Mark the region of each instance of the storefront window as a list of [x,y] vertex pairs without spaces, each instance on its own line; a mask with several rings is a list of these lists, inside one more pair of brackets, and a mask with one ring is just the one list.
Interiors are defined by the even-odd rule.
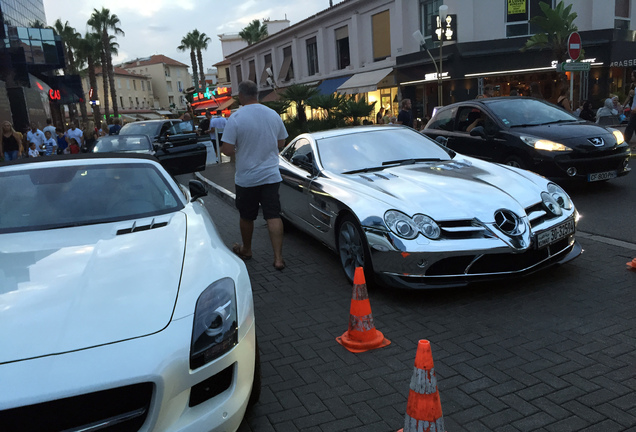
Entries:
[[506,36],[511,37],[526,36],[540,32],[540,29],[528,22],[536,16],[544,16],[539,4],[543,2],[548,3],[553,9],[554,5],[554,0],[507,0],[505,4],[506,10]]
[[427,38],[432,37],[434,29],[432,27],[432,17],[439,15],[439,7],[443,4],[442,0],[420,0],[420,26],[422,34]]
[[629,30],[630,25],[629,14],[629,0],[615,0],[615,23],[614,27],[618,29]]

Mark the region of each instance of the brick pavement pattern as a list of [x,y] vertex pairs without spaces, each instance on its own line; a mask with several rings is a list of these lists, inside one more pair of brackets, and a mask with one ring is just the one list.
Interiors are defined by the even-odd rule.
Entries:
[[[254,259],[246,263],[252,281],[263,376],[263,391],[259,402],[246,415],[239,432],[280,432],[395,431],[403,427],[410,380],[418,339],[428,339],[431,343],[446,429],[453,432],[566,431],[636,431],[636,313],[636,272],[627,270],[625,265],[636,251],[582,237],[584,255],[566,265],[521,280],[477,285],[466,288],[415,292],[369,287],[369,296],[376,324],[393,343],[386,348],[353,355],[333,340],[347,328],[351,289],[340,269],[337,256],[297,229],[286,229],[283,252],[288,266],[282,273],[272,269],[273,256],[264,220],[256,220],[254,236]],[[238,212],[225,200],[212,193],[204,200],[227,246],[239,239]]]

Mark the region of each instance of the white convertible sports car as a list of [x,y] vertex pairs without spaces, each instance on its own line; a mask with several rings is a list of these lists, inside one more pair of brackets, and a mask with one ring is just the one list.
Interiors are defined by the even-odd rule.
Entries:
[[177,183],[151,155],[75,155],[0,163],[0,394],[0,429],[4,431],[233,431],[238,429],[249,402],[257,401],[260,390],[260,373],[251,286],[244,263],[224,246],[210,217],[199,198],[207,194],[201,182],[192,180],[188,191]]
[[386,285],[408,288],[422,288],[460,286],[471,282],[525,275],[544,268],[572,260],[582,252],[574,237],[578,214],[568,195],[561,187],[531,172],[460,155],[407,127],[395,126],[364,126],[299,135],[281,152],[279,164],[283,180],[280,190],[282,213],[284,218],[336,251],[346,276],[352,281],[356,266],[364,267],[368,283],[374,279]]

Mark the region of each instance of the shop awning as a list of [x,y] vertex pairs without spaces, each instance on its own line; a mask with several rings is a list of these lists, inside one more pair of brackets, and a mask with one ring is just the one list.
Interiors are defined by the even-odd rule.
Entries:
[[373,71],[360,73],[354,75],[348,80],[338,87],[337,91],[340,93],[349,94],[365,93],[377,90],[377,84],[393,71],[393,67]]
[[130,115],[124,114],[120,114],[121,117],[124,121],[133,122],[141,120],[137,117]]
[[163,116],[168,115],[172,115],[174,114],[170,111],[166,110],[157,110],[156,113]]
[[348,80],[352,75],[348,75],[346,76],[323,80],[317,88],[320,94],[327,95],[332,94],[336,92],[338,87]]
[[146,120],[162,119],[163,117],[157,114],[153,113],[140,113],[136,115]]
[[280,95],[279,95],[277,90],[274,90],[266,96],[261,99],[261,102],[266,102],[277,101],[280,99]]
[[222,111],[226,109],[229,109],[235,102],[236,101],[232,98],[231,98],[226,101],[220,104],[216,111]]
[[216,109],[219,105],[217,101],[211,100],[209,101],[203,102],[199,102],[197,103],[192,105],[192,108],[197,111],[200,110],[208,110],[208,109],[212,110]]

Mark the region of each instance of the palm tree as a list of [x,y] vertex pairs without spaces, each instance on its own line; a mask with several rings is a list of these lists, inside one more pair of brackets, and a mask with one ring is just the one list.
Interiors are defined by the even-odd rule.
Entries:
[[314,109],[320,109],[324,111],[327,119],[331,119],[335,110],[343,103],[344,96],[337,94],[319,94],[306,101],[307,105]]
[[360,125],[359,118],[367,117],[374,111],[376,102],[368,103],[364,97],[358,100],[357,101],[354,94],[345,99],[344,103],[339,107],[340,115],[347,118],[352,118],[352,125]]
[[255,19],[249,24],[239,32],[239,36],[249,44],[247,45],[251,45],[267,37],[268,35],[267,25]]
[[205,74],[203,65],[202,54],[202,50],[207,50],[209,42],[211,42],[211,38],[204,33],[200,33],[196,28],[193,32],[193,37],[196,41],[195,45],[199,68],[200,74],[201,88],[205,89],[206,85],[205,78]]
[[37,28],[44,29],[48,28],[48,26],[40,20],[36,19],[30,23],[30,27],[33,28]]
[[[87,63],[87,71],[89,79],[89,83],[93,93],[89,96],[91,101],[100,101],[97,87],[96,66],[100,65],[101,38],[100,34],[87,32],[84,37],[80,41],[78,48],[78,55]],[[93,116],[96,125],[102,121],[100,109],[99,105],[95,104],[93,107]]]
[[95,29],[97,33],[101,35],[102,52],[101,56],[104,88],[104,105],[106,117],[108,114],[108,88],[110,88],[110,94],[112,102],[114,116],[119,117],[118,109],[117,98],[114,80],[114,71],[112,61],[112,52],[111,38],[109,34],[110,29],[116,35],[126,35],[119,26],[121,22],[116,14],[111,14],[109,9],[102,7],[101,10],[94,9],[93,13],[87,23]]
[[197,49],[197,39],[192,31],[189,32],[182,38],[181,43],[177,48],[178,51],[182,52],[190,50],[190,56],[193,72],[193,81],[196,89],[199,85],[199,82],[197,70],[197,66],[195,50]]
[[[53,29],[62,39],[63,43],[63,52],[65,60],[64,71],[64,75],[71,75],[76,73],[78,69],[75,58],[74,52],[77,45],[78,41],[81,36],[74,28],[70,26],[68,20],[64,23],[59,19],[57,19],[54,24]],[[69,117],[71,121],[75,121],[75,103],[69,103]]]
[[307,119],[305,109],[305,102],[311,98],[316,96],[320,93],[316,88],[299,84],[293,84],[285,89],[281,96],[283,99],[288,100],[295,104],[298,122],[299,121],[301,127],[307,123]]
[[520,50],[523,52],[530,48],[536,47],[540,49],[547,48],[551,49],[555,58],[560,63],[564,62],[567,58],[567,41],[570,34],[578,30],[576,25],[572,22],[577,18],[576,12],[571,12],[572,4],[565,6],[563,1],[561,0],[553,10],[548,3],[540,2],[539,5],[544,15],[533,17],[530,21],[531,25],[535,25],[543,32],[534,34],[527,40],[525,46]]

